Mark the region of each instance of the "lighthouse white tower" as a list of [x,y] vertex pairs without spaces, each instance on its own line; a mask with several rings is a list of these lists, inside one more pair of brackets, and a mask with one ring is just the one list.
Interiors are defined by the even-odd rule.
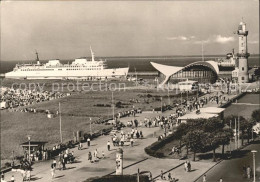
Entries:
[[237,33],[239,36],[239,53],[237,54],[238,58],[238,69],[239,67],[238,76],[238,83],[245,83],[249,82],[248,71],[248,58],[250,54],[248,53],[247,42],[247,38],[248,32],[246,29],[246,24],[242,21],[241,21],[238,27],[238,29]]

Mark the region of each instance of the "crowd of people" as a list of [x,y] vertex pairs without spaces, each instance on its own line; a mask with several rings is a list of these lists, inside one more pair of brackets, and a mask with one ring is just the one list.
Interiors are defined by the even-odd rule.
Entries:
[[1,99],[0,97],[1,107],[3,109],[9,109],[16,108],[20,106],[26,106],[41,102],[42,102],[59,98],[63,97],[68,96],[71,94],[69,93],[54,92],[44,91],[30,90],[24,89],[20,89],[6,88],[1,90]]
[[186,99],[185,98],[181,104],[176,104],[176,113],[178,117],[182,116],[188,112],[186,111],[193,112],[191,111],[196,111],[203,107],[210,102],[211,103],[216,103],[217,105],[221,105],[225,102],[229,100],[224,94],[223,92],[216,93],[218,94],[216,95],[209,95],[201,97],[200,98],[194,97]]
[[166,181],[172,182],[176,182],[179,180],[173,177],[172,176],[170,172],[168,174],[166,179],[166,175],[165,177],[163,170],[161,170],[160,179]]
[[51,173],[52,179],[55,178],[56,169],[61,170],[65,170],[67,169],[66,166],[68,163],[73,163],[75,160],[74,151],[70,151],[70,149],[68,148],[64,151],[60,152],[57,158],[58,162],[54,157],[52,162],[51,165]]
[[[168,116],[163,116],[159,115],[153,118],[144,118],[144,121],[135,119],[127,122],[127,126],[133,128],[128,132],[120,131],[119,135],[115,133],[111,138],[113,146],[125,146],[126,142],[129,142],[132,147],[134,146],[134,139],[143,139],[143,131],[139,128],[144,127],[148,128],[155,127],[159,127],[165,131],[165,135],[161,135],[157,138],[160,140],[167,136],[166,131],[167,129],[170,133],[172,130],[174,125],[177,124],[176,118],[185,114],[189,111],[191,112],[195,110],[198,110],[209,102],[215,102],[219,104],[227,98],[221,94],[216,94],[218,95],[206,96],[199,98],[194,97],[190,98],[179,105],[176,105],[176,114],[172,114]],[[60,143],[54,146],[52,150],[35,151],[37,152],[31,154],[31,156],[27,156],[24,158],[30,158],[30,161],[47,160],[53,158],[58,151],[59,154],[57,158],[58,162],[54,158],[51,167],[51,174],[54,179],[56,169],[62,170],[66,170],[66,164],[74,162],[75,158],[73,150],[71,153],[68,148],[64,151]],[[13,95],[9,93],[6,95],[11,95],[15,98],[17,98],[13,100],[16,102],[23,102],[29,104],[31,104],[35,102],[39,102],[65,96],[64,94],[58,95],[49,93],[49,92],[38,94],[34,92],[27,92],[31,94],[22,93],[18,94],[15,94],[19,92],[12,91]],[[92,163],[98,162],[101,159],[106,157],[104,151],[99,152],[96,148],[94,152],[88,151],[88,160]],[[118,113],[117,117],[134,116],[138,112],[135,110],[126,111]],[[190,162],[186,161],[184,165],[187,172],[191,171],[191,167]],[[176,179],[172,177],[170,172],[168,176],[168,181],[176,181]],[[29,108],[24,112],[37,112],[34,108]],[[111,149],[111,144],[109,140],[107,143],[107,150],[110,151]],[[78,149],[82,150],[84,144],[79,143]],[[87,142],[87,146],[90,147],[90,139],[88,138]],[[161,179],[166,179],[162,172]],[[179,150],[175,147],[173,152],[177,152]],[[3,98],[2,96],[1,102]]]

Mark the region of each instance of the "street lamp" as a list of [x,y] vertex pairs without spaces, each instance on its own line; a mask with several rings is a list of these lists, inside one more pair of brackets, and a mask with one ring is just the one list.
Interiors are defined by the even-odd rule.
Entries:
[[162,96],[161,98],[161,113],[163,113],[163,109],[162,100]]
[[29,148],[29,163],[31,163],[31,161],[30,156],[31,158],[30,149],[30,142],[31,138],[32,137],[28,136],[28,140]]
[[167,125],[165,120],[164,122],[164,130],[165,138],[167,135]]
[[254,174],[254,178],[253,182],[257,182],[256,181],[255,175],[256,177],[255,170],[255,153],[258,151],[255,150],[250,151],[253,153],[253,166]]

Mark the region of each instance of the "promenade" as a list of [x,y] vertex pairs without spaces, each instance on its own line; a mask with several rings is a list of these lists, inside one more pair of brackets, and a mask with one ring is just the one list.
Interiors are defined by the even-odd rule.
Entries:
[[[39,162],[33,165],[33,170],[31,173],[31,181],[44,182],[48,181],[71,182],[78,182],[83,181],[91,177],[101,176],[114,173],[116,168],[115,161],[117,147],[112,146],[110,151],[107,150],[107,142],[111,140],[111,136],[107,135],[99,137],[91,142],[91,147],[86,148],[87,144],[83,142],[83,150],[79,150],[76,148],[69,150],[74,151],[74,155],[76,158],[76,163],[66,164],[67,170],[56,170],[55,179],[51,179],[51,165],[52,161],[47,161]],[[166,179],[169,171],[173,177],[185,182],[193,181],[217,163],[213,162],[207,161],[201,161],[191,162],[192,170],[188,173],[184,171],[184,160],[174,159],[160,159],[148,156],[143,149],[156,141],[158,136],[164,133],[164,130],[158,127],[147,128],[143,126],[137,128],[143,132],[144,138],[142,139],[134,139],[134,146],[132,147],[127,144],[122,148],[124,152],[123,162],[124,170],[124,174],[136,174],[139,167],[140,171],[149,171],[152,173],[152,177],[156,179],[161,174],[161,170],[165,173]],[[142,121],[143,121],[145,117],[153,118],[159,115],[168,116],[176,111],[170,110],[162,114],[154,113],[146,113],[138,114],[134,117],[119,118],[125,125],[128,121],[136,119]],[[101,159],[97,162],[91,164],[88,160],[88,151],[93,152],[97,149],[100,157],[103,150],[105,154],[105,159]],[[5,174],[5,179],[10,180],[13,174],[16,180],[17,181],[22,181],[22,175],[18,172],[11,171]],[[203,107],[217,106],[215,102],[210,102]],[[127,127],[122,130],[127,133],[131,128]],[[231,95],[228,97],[232,97],[235,95]]]

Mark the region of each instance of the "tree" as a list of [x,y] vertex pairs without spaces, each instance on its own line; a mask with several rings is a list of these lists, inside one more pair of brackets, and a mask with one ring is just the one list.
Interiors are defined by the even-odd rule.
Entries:
[[222,130],[217,133],[218,137],[218,139],[220,143],[222,146],[222,157],[224,157],[224,149],[225,145],[231,144],[230,143],[230,139],[233,138],[233,130],[229,128],[223,128]]
[[256,124],[254,120],[250,119],[252,120],[247,120],[247,129],[246,127],[247,135],[247,143],[249,143],[249,140],[250,136],[249,138],[251,131],[252,133],[253,127],[255,124]]
[[193,161],[195,161],[196,155],[197,152],[201,152],[203,148],[203,146],[202,141],[205,136],[205,133],[201,130],[195,129],[197,130],[189,131],[183,138],[183,140],[187,148],[187,152],[189,147],[193,153]]
[[246,135],[247,139],[248,144],[249,142],[250,134],[255,123],[255,121],[253,120],[245,119],[244,117],[240,116],[239,118],[241,133],[242,133],[241,137],[242,141],[242,146],[244,143],[244,138]]
[[219,146],[221,143],[221,141],[216,132],[209,132],[205,133],[206,136],[204,137],[203,142],[204,148],[204,152],[212,150],[213,154],[213,162],[217,161],[216,160],[215,151]]
[[211,118],[207,120],[206,120],[203,126],[203,131],[204,131],[206,136],[205,137],[203,140],[204,149],[207,151],[213,150],[213,160],[215,163],[216,159],[215,156],[215,152],[216,148],[218,148],[221,143],[222,145],[223,139],[224,138],[220,137],[220,134],[223,130],[224,126],[225,126],[223,121],[218,118]]
[[176,139],[180,140],[179,141],[179,145],[181,146],[179,146],[181,150],[182,141],[182,137],[188,132],[188,129],[187,124],[183,123],[181,123],[177,128],[175,132],[176,136]]
[[224,125],[225,126],[223,121],[222,121],[218,118],[211,118],[209,119],[204,122],[203,129],[206,132],[211,132],[209,133],[216,132],[217,132],[223,129]]
[[256,110],[253,111],[251,116],[253,121],[258,122],[260,122],[260,109]]
[[242,134],[241,135],[242,147],[244,143],[244,140],[245,132],[248,126],[248,122],[244,117],[240,116],[238,120],[239,121],[240,129]]
[[236,127],[235,126],[235,118],[236,120],[238,116],[234,115],[230,115],[224,118],[224,124],[228,125],[229,127],[230,125],[230,120],[231,122],[232,128]]

